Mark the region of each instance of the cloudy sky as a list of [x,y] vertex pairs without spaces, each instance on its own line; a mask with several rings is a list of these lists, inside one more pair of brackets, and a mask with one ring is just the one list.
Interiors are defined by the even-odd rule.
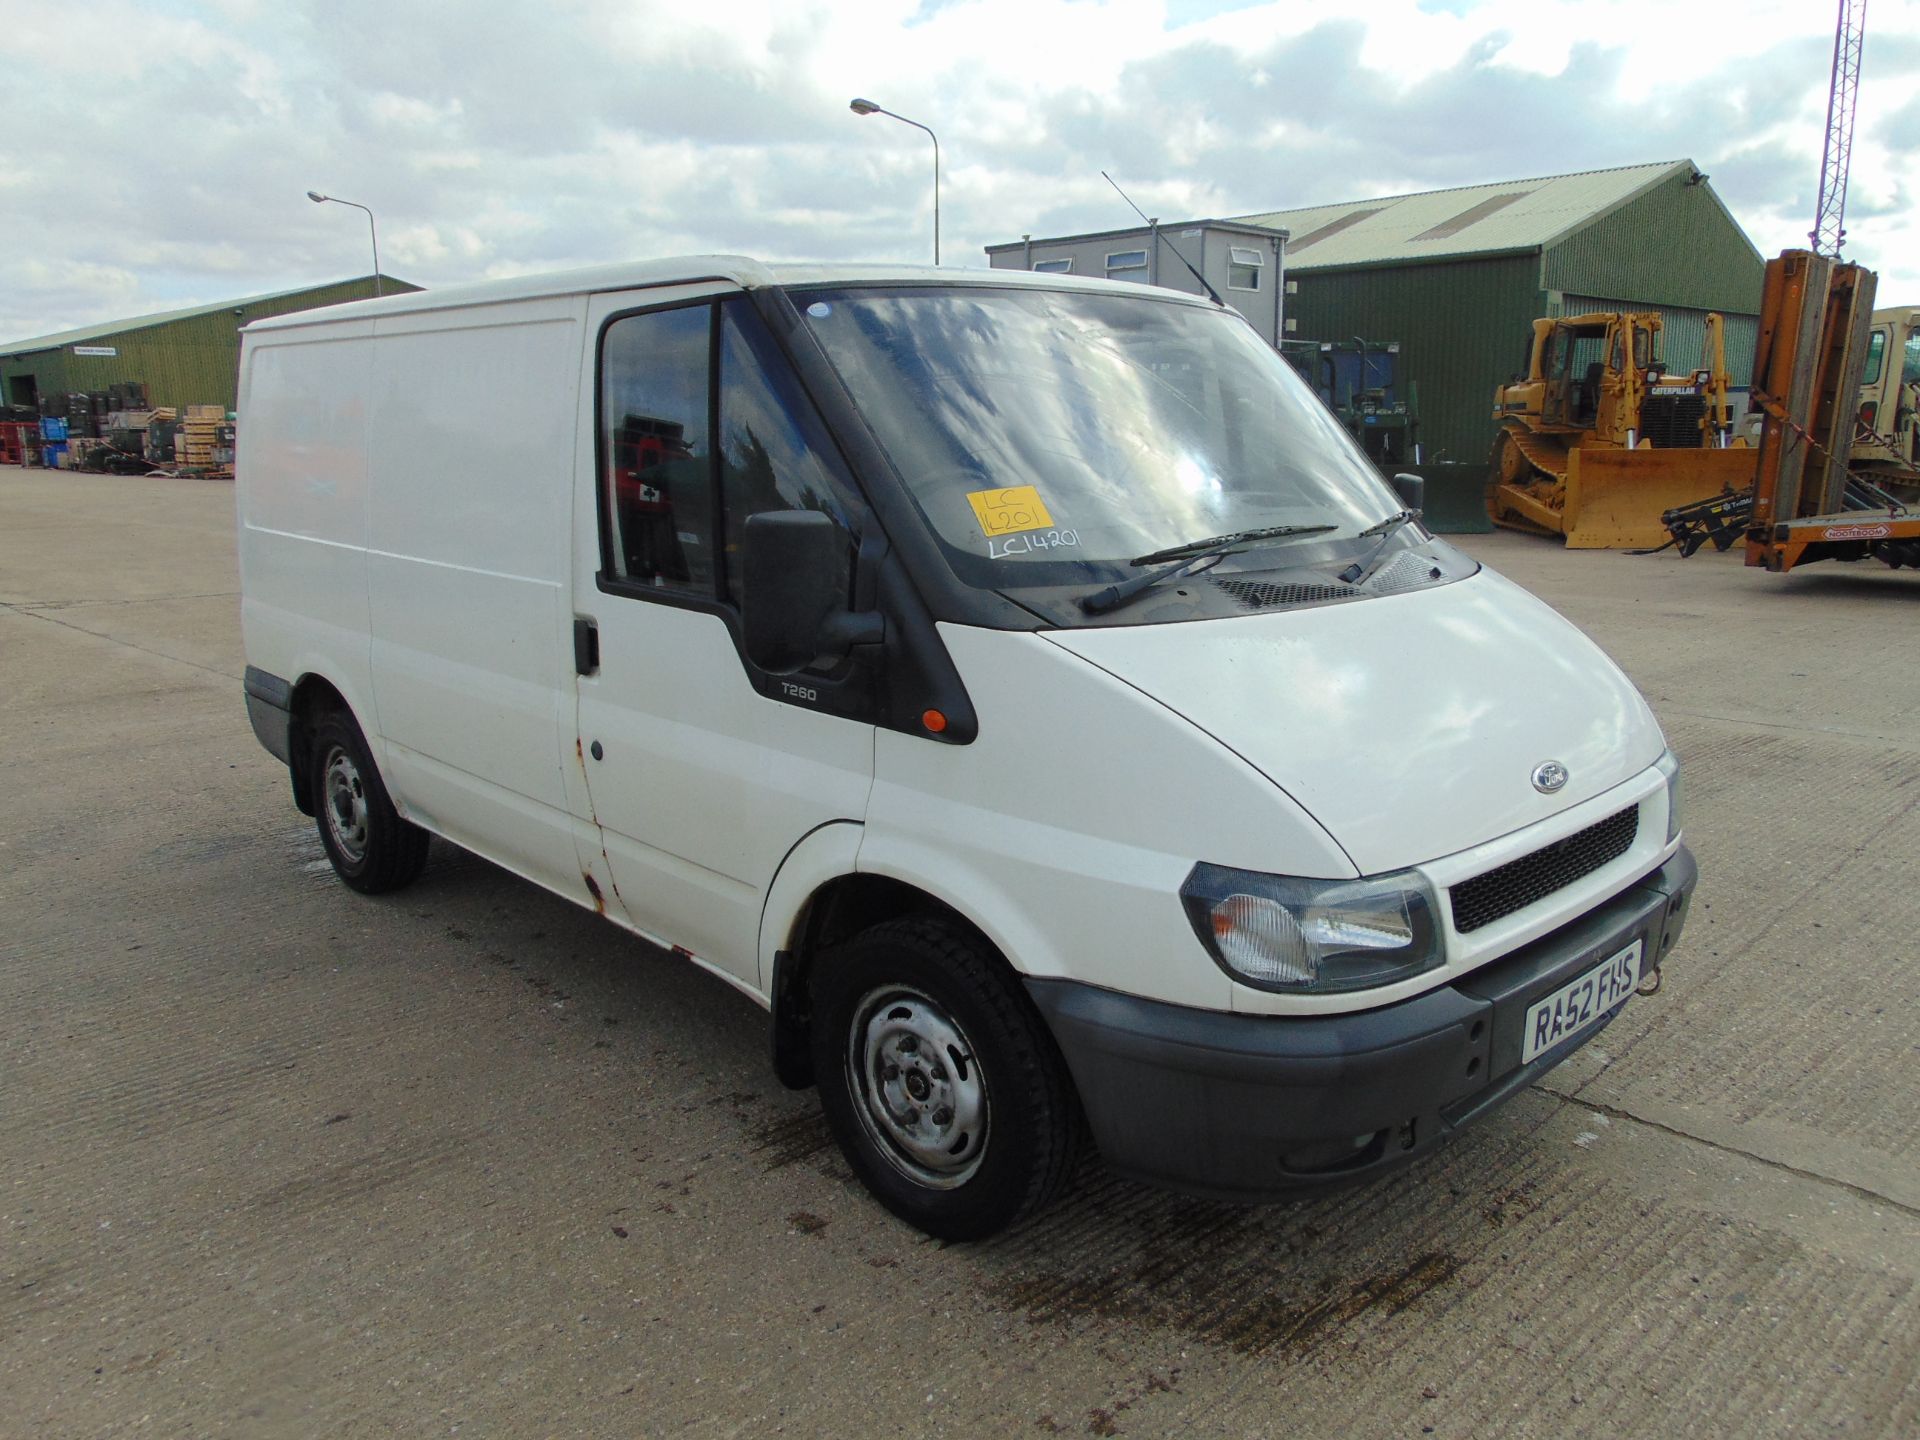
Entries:
[[[1836,10],[1824,0],[1503,0],[1370,0],[1362,6],[1228,0],[387,0],[0,0],[0,337],[24,338],[73,325],[360,275],[369,269],[363,216],[303,198],[309,188],[361,201],[378,212],[384,270],[426,286],[631,257],[728,250],[773,259],[930,259],[930,148],[924,135],[884,117],[856,118],[846,103],[859,94],[936,128],[943,144],[943,259],[983,266],[986,243],[1124,225],[1131,218],[1098,173],[1110,170],[1149,213],[1168,219],[1216,216],[1680,157],[1694,159],[1764,254],[1807,241],[1817,188]],[[1920,0],[1871,0],[1848,212],[1849,256],[1878,268],[1882,301],[1920,298]]]

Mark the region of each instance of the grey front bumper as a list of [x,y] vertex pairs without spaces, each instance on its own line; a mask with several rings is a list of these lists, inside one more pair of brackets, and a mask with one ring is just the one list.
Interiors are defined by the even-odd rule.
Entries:
[[1643,973],[1659,968],[1679,938],[1698,874],[1692,854],[1683,845],[1672,860],[1602,906],[1555,932],[1447,986],[1377,1010],[1313,1018],[1235,1015],[1164,1004],[1069,981],[1030,979],[1027,984],[1069,1064],[1099,1148],[1115,1170],[1171,1188],[1238,1199],[1275,1198],[1371,1176],[1420,1155],[1527,1086],[1597,1034],[1618,1012],[1523,1065],[1521,1028],[1527,1007],[1638,938],[1644,938]]

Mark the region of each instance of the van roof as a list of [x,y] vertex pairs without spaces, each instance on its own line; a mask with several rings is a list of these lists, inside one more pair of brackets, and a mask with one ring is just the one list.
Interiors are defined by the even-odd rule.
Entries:
[[641,289],[709,280],[728,281],[745,289],[818,284],[864,284],[883,283],[1108,291],[1117,288],[1176,303],[1208,305],[1207,300],[1161,287],[1095,278],[994,269],[881,264],[769,264],[739,255],[709,255],[626,262],[444,287],[340,304],[257,321],[243,328],[250,333],[324,323],[564,295]]

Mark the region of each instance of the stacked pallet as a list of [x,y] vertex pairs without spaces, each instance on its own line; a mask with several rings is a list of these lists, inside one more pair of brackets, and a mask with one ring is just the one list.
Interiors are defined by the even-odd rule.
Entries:
[[141,412],[150,409],[145,382],[116,382],[104,390],[44,394],[38,397],[38,412],[42,419],[54,418],[66,425],[71,436],[76,439],[101,436],[116,423],[108,418],[115,413]]
[[216,449],[220,447],[220,431],[225,424],[226,416],[223,407],[212,405],[188,405],[185,410],[184,422],[177,438],[180,459],[188,468],[213,468],[216,464]]
[[150,412],[144,454],[150,462],[160,465],[173,464],[175,459],[175,440],[181,431],[181,425],[174,408],[161,405]]

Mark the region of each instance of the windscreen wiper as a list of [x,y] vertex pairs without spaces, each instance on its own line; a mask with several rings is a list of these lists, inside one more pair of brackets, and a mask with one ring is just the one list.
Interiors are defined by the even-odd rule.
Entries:
[[1356,561],[1340,573],[1338,578],[1351,585],[1358,586],[1375,572],[1394,534],[1406,524],[1421,517],[1421,512],[1414,510],[1402,510],[1358,533],[1357,539],[1377,536],[1381,539],[1364,561]]
[[1234,551],[1230,549],[1215,549],[1191,557],[1180,564],[1114,584],[1079,599],[1079,605],[1086,614],[1101,614],[1117,608],[1162,581],[1178,578],[1212,568]]
[[1135,566],[1159,563],[1212,552],[1227,547],[1274,539],[1329,532],[1338,528],[1335,524],[1282,525],[1218,535],[1184,543],[1134,558],[1128,564]]
[[1247,530],[1190,542],[1135,558],[1128,563],[1135,566],[1179,559],[1182,563],[1108,586],[1080,599],[1079,605],[1086,614],[1099,614],[1113,610],[1161,582],[1209,569],[1231,554],[1241,553],[1238,547],[1264,541],[1323,533],[1339,528],[1333,524],[1285,525]]

